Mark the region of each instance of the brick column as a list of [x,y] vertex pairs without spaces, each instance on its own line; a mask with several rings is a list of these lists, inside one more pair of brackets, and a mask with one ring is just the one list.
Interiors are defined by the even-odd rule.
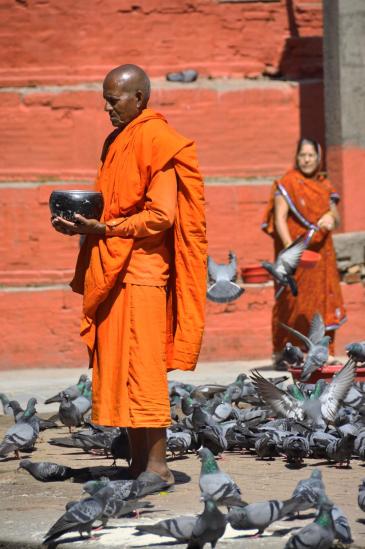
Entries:
[[324,67],[327,164],[330,177],[342,195],[342,231],[357,231],[365,229],[365,61],[365,0],[323,0],[324,24]]

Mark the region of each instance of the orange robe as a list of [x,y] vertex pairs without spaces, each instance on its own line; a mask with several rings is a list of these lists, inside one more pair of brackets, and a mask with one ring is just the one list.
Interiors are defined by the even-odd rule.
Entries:
[[[108,226],[106,237],[89,236],[80,251],[72,286],[73,290],[83,294],[83,316],[81,334],[89,349],[91,364],[95,369],[93,377],[93,419],[101,424],[131,427],[162,427],[169,424],[166,369],[195,369],[203,335],[206,282],[206,247],[203,186],[197,163],[194,143],[176,133],[161,115],[147,108],[122,131],[113,132],[106,141],[96,187],[103,193],[105,205],[102,220]],[[150,209],[154,183],[172,185],[161,174],[172,167],[177,186],[174,227],[169,230],[170,221],[164,227],[160,206]],[[147,265],[151,248],[157,262],[151,273],[146,269],[144,282],[138,279],[140,268]],[[169,200],[161,202],[163,208],[169,210],[174,200],[172,192]],[[155,193],[152,203],[156,206],[159,193]]]
[[290,234],[293,240],[302,235],[306,234],[311,227],[316,229],[308,248],[319,253],[321,258],[317,265],[311,269],[298,267],[295,277],[298,287],[298,296],[294,297],[287,287],[274,305],[272,319],[273,350],[276,354],[282,351],[287,340],[299,346],[300,342],[278,324],[282,322],[307,335],[313,315],[318,312],[322,315],[327,329],[332,338],[329,351],[334,354],[334,332],[346,319],[336,262],[336,258],[331,233],[322,229],[318,230],[316,223],[330,208],[331,199],[336,202],[340,200],[331,183],[321,175],[314,179],[306,178],[297,170],[291,170],[280,180],[273,183],[271,198],[264,218],[263,229],[274,238],[275,258],[283,248],[282,242],[275,229],[274,218],[274,196],[278,193],[284,197],[289,207],[289,211],[287,221]]

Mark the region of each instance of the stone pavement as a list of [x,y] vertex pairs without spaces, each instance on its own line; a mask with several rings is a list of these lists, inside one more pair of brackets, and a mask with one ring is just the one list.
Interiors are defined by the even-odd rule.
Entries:
[[[354,541],[353,547],[365,547],[365,515],[357,506],[357,489],[361,479],[365,477],[365,467],[361,462],[354,460],[349,469],[338,469],[323,462],[307,460],[301,469],[290,469],[281,457],[273,461],[257,461],[254,456],[247,453],[234,452],[225,454],[219,465],[236,480],[242,490],[243,499],[250,502],[268,499],[284,499],[289,497],[299,479],[308,477],[315,465],[321,468],[329,497],[339,505],[350,520]],[[34,480],[25,470],[17,471],[17,462],[12,457],[0,463],[0,549],[10,548],[29,549],[41,547],[42,538],[49,528],[61,515],[67,502],[81,498],[82,484],[69,482],[43,483]],[[144,547],[175,547],[173,540],[149,535],[136,537],[134,527],[136,523],[155,522],[167,517],[201,512],[202,506],[199,500],[198,480],[200,468],[198,457],[191,455],[169,461],[176,478],[176,490],[168,494],[162,493],[146,498],[154,504],[154,508],[143,513],[140,518],[127,518],[110,521],[105,529],[95,534],[96,539],[81,541],[77,534],[69,534],[56,546],[60,549],[83,547],[93,549]],[[44,406],[44,399],[73,383],[84,370],[69,369],[57,370],[43,370],[0,372],[0,390],[24,404],[30,396],[36,396],[39,402],[37,408],[45,418],[57,409],[57,405]],[[306,513],[299,519],[278,521],[269,528],[260,539],[252,539],[253,531],[240,532],[227,528],[224,538],[217,543],[220,548],[283,548],[291,531],[304,525],[313,520],[313,515]],[[265,375],[274,375],[268,361],[212,363],[200,364],[195,372],[172,372],[170,378],[195,383],[229,383],[241,372],[257,368]],[[35,461],[47,460],[75,467],[111,466],[111,460],[84,453],[80,450],[55,447],[46,443],[49,438],[67,435],[68,429],[62,427],[43,432],[31,457]],[[0,437],[13,422],[8,418],[0,415]],[[124,467],[126,463],[119,461],[117,466]]]

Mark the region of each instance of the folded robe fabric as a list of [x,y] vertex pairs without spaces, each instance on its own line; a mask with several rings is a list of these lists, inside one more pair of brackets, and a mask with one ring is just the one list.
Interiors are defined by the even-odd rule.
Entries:
[[[168,125],[164,117],[150,109],[146,109],[122,131],[113,132],[106,141],[97,180],[96,187],[104,196],[104,209],[101,221],[105,222],[137,213],[143,209],[145,192],[155,173],[163,168],[169,161],[173,161],[178,187],[176,216],[173,234],[173,257],[168,288],[167,327],[167,369],[194,370],[198,358],[204,328],[206,283],[206,262],[207,246],[205,225],[203,181],[199,172],[194,142],[180,135]],[[95,347],[95,318],[98,307],[106,298],[126,266],[133,247],[133,239],[117,237],[102,237],[89,235],[80,249],[74,277],[71,283],[72,290],[83,295],[83,317],[81,325],[81,336],[87,345],[92,358]]]

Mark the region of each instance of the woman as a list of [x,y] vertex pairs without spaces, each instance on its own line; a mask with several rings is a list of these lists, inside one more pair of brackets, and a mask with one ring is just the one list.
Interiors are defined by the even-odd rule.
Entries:
[[[273,306],[272,325],[274,360],[277,367],[280,368],[280,356],[286,342],[294,338],[278,322],[284,323],[307,335],[313,315],[318,312],[323,316],[328,335],[332,338],[329,351],[334,356],[334,344],[335,330],[346,320],[336,263],[336,258],[331,233],[339,224],[340,220],[337,205],[339,198],[332,185],[320,172],[321,158],[321,148],[317,142],[304,138],[299,141],[296,153],[296,167],[285,174],[283,178],[274,182],[262,229],[274,238],[275,258],[282,249],[288,247],[297,237],[307,234],[310,229],[316,229],[307,248],[320,253],[321,259],[312,270],[298,267],[295,277],[298,287],[298,296],[294,298],[287,287]],[[300,342],[292,340],[297,346]]]

